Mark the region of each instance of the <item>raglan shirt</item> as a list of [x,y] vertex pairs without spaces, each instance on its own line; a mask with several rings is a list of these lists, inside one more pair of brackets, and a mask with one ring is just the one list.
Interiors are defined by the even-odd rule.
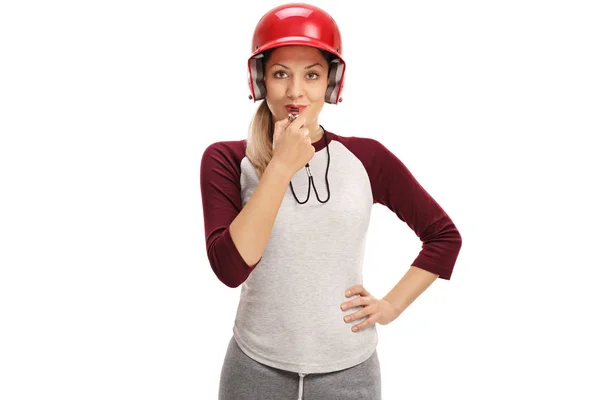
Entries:
[[[328,160],[326,137],[329,145],[330,161],[328,176],[330,199],[324,203],[319,202],[312,188],[307,204],[299,204],[288,186],[262,257],[255,265],[247,265],[236,247],[229,232],[229,226],[251,197],[259,182],[257,172],[245,155],[246,140],[215,142],[206,149],[201,159],[200,180],[207,254],[212,269],[219,280],[229,287],[242,287],[233,330],[234,338],[242,350],[256,361],[277,368],[300,373],[324,373],[348,368],[363,362],[372,355],[378,342],[376,323],[358,332],[351,332],[351,326],[364,321],[366,316],[347,324],[342,318],[359,310],[360,306],[342,312],[340,304],[359,295],[348,298],[343,294],[347,288],[362,283],[363,259],[372,206],[376,204],[384,205],[411,228],[424,244],[412,265],[439,275],[442,279],[450,279],[462,242],[461,236],[449,216],[418,182],[401,160],[375,139],[352,136],[343,136],[328,132],[313,144],[316,151],[309,165],[319,197],[323,201],[328,197],[325,176]],[[292,178],[293,189],[299,201],[306,200],[309,181],[305,169],[301,168]]]

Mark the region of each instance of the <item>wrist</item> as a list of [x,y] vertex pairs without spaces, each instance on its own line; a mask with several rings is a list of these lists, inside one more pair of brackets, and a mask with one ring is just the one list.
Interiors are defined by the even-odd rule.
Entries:
[[280,180],[285,181],[286,186],[290,182],[294,174],[285,164],[276,158],[272,158],[269,162],[266,169],[268,170]]

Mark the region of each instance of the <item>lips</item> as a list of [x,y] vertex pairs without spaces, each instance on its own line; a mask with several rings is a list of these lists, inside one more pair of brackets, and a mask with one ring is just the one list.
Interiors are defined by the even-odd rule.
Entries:
[[308,106],[302,105],[297,105],[289,104],[285,106],[287,113],[295,116],[302,112]]

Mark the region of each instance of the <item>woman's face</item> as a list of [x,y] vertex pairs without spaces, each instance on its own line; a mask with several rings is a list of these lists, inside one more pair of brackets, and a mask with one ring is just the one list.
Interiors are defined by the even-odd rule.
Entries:
[[[318,49],[306,46],[286,46],[277,48],[272,52],[267,62],[265,69],[266,99],[269,108],[274,116],[275,121],[287,118],[289,114],[295,114],[306,109],[303,115],[307,118],[306,127],[318,125],[318,116],[324,104],[328,77],[328,64],[322,52]],[[297,109],[289,107],[297,105]]]

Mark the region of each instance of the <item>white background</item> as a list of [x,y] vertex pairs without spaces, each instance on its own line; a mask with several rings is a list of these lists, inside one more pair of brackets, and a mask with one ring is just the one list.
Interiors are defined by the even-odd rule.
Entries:
[[[253,29],[260,16],[280,2],[118,1],[4,1],[0,7],[0,399],[216,399],[222,362],[231,335],[240,289],[229,289],[217,280],[206,259],[198,167],[203,151],[212,141],[244,139],[256,105],[248,100],[246,63]],[[453,218],[464,239],[451,281],[438,280],[392,324],[378,327],[384,399],[599,399],[599,365],[599,185],[598,136],[600,132],[600,16],[592,1],[485,1],[354,2],[314,1],[334,17],[342,30],[347,71],[343,104],[325,106],[319,122],[339,135],[376,138],[394,152]],[[391,211],[377,204],[373,210],[364,269],[364,285],[377,297],[385,296],[419,253],[421,242]]]

